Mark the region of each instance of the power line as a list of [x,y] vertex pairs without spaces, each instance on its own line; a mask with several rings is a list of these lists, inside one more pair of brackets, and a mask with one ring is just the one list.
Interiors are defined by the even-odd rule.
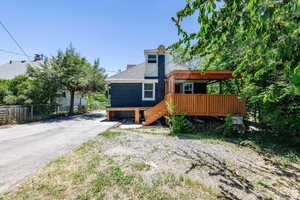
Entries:
[[[16,52],[3,49],[0,49],[0,52],[4,52],[5,53],[17,55],[22,56],[24,56],[24,54],[18,53]],[[25,56],[27,56],[26,54]]]
[[6,32],[7,32],[11,39],[12,39],[22,52],[23,54],[29,58],[28,54],[25,52],[25,51],[17,41],[14,37],[9,31],[5,25],[0,21],[0,24]]

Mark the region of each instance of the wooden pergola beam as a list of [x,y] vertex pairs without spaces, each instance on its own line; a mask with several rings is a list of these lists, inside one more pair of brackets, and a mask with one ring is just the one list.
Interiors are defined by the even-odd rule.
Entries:
[[173,78],[174,79],[191,79],[198,80],[196,79],[215,80],[219,80],[234,79],[238,79],[242,77],[240,75],[236,76],[234,76],[232,75],[233,71],[225,70],[209,70],[205,71],[197,70],[177,70],[168,74],[167,77],[169,79]]

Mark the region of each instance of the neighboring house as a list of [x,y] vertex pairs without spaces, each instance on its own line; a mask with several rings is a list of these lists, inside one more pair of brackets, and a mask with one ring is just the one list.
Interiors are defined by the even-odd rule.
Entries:
[[166,101],[171,101],[175,106],[178,114],[184,113],[188,115],[199,116],[225,116],[230,113],[241,117],[245,111],[245,101],[238,100],[237,95],[207,94],[207,88],[209,84],[220,83],[220,94],[222,91],[222,80],[241,77],[233,77],[231,71],[207,71],[191,70],[188,66],[174,63],[170,54],[162,44],[158,49],[148,50],[144,50],[145,59],[144,63],[137,65],[128,65],[126,70],[108,78],[107,81],[109,85],[110,105],[107,109],[109,119],[128,117],[134,117],[136,122],[139,122],[141,118],[145,119],[144,125],[148,125],[160,118],[168,113],[166,105]]
[[[27,66],[30,65],[35,66],[39,66],[40,62],[42,62],[38,59],[33,60],[35,61],[10,61],[6,64],[0,65],[0,79],[6,79],[6,80],[15,78],[17,76],[21,75],[25,75],[27,71]],[[70,96],[69,92],[61,92],[62,96],[58,98],[57,97],[56,103],[61,105],[64,107],[68,107],[70,104]],[[75,97],[74,102],[74,106],[84,105],[88,105],[86,99],[79,94],[76,94]]]

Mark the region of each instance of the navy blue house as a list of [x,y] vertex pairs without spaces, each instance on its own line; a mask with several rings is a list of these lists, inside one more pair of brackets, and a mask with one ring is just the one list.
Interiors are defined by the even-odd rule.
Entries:
[[[128,65],[126,70],[108,78],[107,80],[109,87],[110,104],[107,109],[108,119],[129,117],[133,117],[137,123],[144,117],[143,125],[149,125],[169,113],[166,104],[167,101],[174,103],[178,112],[187,113],[191,116],[226,116],[230,113],[237,116],[242,116],[245,112],[245,101],[239,100],[238,95],[232,94],[222,94],[222,81],[229,79],[238,79],[242,77],[232,77],[232,71],[220,70],[208,70],[204,71],[198,70],[191,70],[188,66],[174,63],[170,54],[162,44],[158,49],[148,50],[144,50],[145,61],[137,65]],[[216,87],[215,83],[219,85],[219,92],[216,93]],[[209,94],[207,94],[207,88],[209,88]]]
[[[174,63],[170,54],[162,44],[158,49],[146,50],[144,52],[145,61],[143,63],[136,65],[128,65],[126,70],[108,78],[107,80],[109,87],[110,104],[107,108],[111,111],[114,111],[114,117],[119,117],[124,116],[132,116],[136,108],[138,108],[142,111],[147,108],[154,106],[163,100],[165,96],[165,79],[166,75],[175,70],[189,70],[189,66]],[[200,82],[193,82],[179,81],[176,85],[176,93],[206,93],[206,85]]]

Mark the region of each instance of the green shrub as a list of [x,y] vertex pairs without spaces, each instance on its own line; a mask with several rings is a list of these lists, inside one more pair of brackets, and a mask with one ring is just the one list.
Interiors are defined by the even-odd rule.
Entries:
[[[233,125],[233,119],[231,114],[228,114],[225,119],[225,123],[217,128],[218,130],[222,130],[223,135],[227,137],[232,136],[234,132]],[[218,132],[220,131],[216,131],[216,133]]]
[[193,128],[192,123],[188,120],[187,119],[185,115],[175,115],[177,114],[175,111],[175,105],[170,102],[166,102],[167,107],[169,114],[169,115],[165,117],[167,118],[170,124],[170,133],[172,134],[189,133],[193,133]]
[[92,93],[88,95],[87,99],[88,105],[88,109],[91,110],[105,109],[108,103],[108,100],[104,94],[94,93]]

